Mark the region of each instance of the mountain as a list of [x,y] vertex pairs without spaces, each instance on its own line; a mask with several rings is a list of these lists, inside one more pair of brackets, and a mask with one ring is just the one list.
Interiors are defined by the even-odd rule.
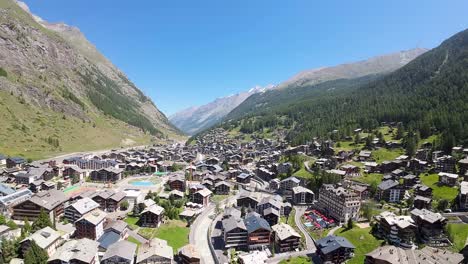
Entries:
[[[365,76],[353,79],[340,79],[309,86],[299,86],[265,92],[261,95],[253,95],[229,114],[221,125],[226,129],[238,129],[244,133],[264,133],[273,130],[284,130],[287,138],[295,145],[305,143],[315,136],[329,137],[332,130],[338,130],[336,137],[352,136],[352,130],[358,127],[369,130],[376,128],[383,122],[402,122],[405,129],[424,138],[433,133],[439,134],[441,139],[438,143],[441,148],[448,151],[455,144],[468,144],[468,30],[464,30],[448,39],[437,47],[419,56],[401,68],[390,73]],[[291,97],[291,91],[301,96]],[[263,98],[270,98],[262,102]]]
[[384,73],[393,71],[403,66],[415,58],[427,51],[427,49],[421,48],[417,48],[374,57],[366,60],[329,67],[325,67],[303,71],[294,76],[288,80],[278,85],[276,89],[282,89],[288,87],[309,86],[321,83],[322,82],[339,79],[349,79],[366,76],[367,75]]
[[38,157],[59,152],[84,150],[149,143],[151,138],[155,140],[179,134],[178,130],[170,124],[164,114],[160,112],[152,101],[146,96],[116,67],[97,50],[77,28],[61,23],[50,23],[32,14],[24,3],[12,0],[0,0],[0,128],[0,142],[0,153]]
[[195,134],[216,124],[226,116],[231,110],[235,108],[251,95],[263,92],[274,87],[273,85],[269,85],[265,87],[257,86],[249,90],[233,95],[217,99],[214,101],[202,106],[194,106],[180,111],[169,117],[170,122],[186,134],[191,135]]

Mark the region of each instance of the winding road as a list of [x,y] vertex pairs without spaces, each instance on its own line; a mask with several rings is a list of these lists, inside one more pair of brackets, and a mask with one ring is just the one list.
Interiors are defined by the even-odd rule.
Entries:
[[304,215],[306,208],[304,207],[295,207],[296,211],[295,212],[295,221],[297,226],[303,234],[306,240],[306,246],[307,250],[311,250],[311,251],[315,252],[316,248],[313,238],[310,235],[306,228],[303,224],[301,220],[301,216]]

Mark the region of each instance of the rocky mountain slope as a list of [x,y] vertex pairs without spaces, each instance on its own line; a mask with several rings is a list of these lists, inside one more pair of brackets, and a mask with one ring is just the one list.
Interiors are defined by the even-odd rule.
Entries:
[[253,94],[260,93],[273,88],[273,85],[269,85],[265,87],[257,86],[249,90],[233,95],[217,99],[205,105],[191,107],[183,110],[169,117],[171,123],[188,135],[193,135],[217,123],[221,120],[232,110]]
[[329,67],[320,68],[302,71],[288,80],[278,85],[276,89],[280,89],[292,86],[294,87],[303,86],[309,86],[321,83],[322,82],[340,79],[349,79],[356,78],[372,74],[378,74],[393,71],[405,65],[412,60],[427,51],[428,49],[418,48],[408,50],[374,57],[366,60]]
[[91,148],[100,148],[149,142],[149,138],[164,138],[168,136],[178,134],[178,130],[174,128],[149,98],[144,95],[131,81],[93,46],[78,29],[61,23],[57,24],[49,23],[32,14],[24,3],[8,0],[0,0],[0,99],[0,128],[0,141],[5,143],[0,145],[0,152],[36,157],[39,152],[50,153],[65,151],[83,150]]

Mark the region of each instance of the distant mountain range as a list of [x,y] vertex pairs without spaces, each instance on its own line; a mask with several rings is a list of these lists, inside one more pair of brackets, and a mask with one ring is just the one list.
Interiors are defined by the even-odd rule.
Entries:
[[178,112],[169,117],[170,122],[186,134],[191,135],[195,134],[205,129],[206,129],[222,120],[229,112],[235,108],[251,95],[256,93],[260,93],[273,88],[273,85],[268,85],[264,87],[257,86],[247,91],[225,97],[219,98],[205,105],[199,106],[193,106]]
[[[217,99],[211,103],[198,107],[191,107],[181,111],[169,117],[169,120],[177,127],[188,135],[192,135],[197,133],[218,123],[233,110],[243,103],[250,96],[266,90],[278,89],[278,90],[290,87],[310,86],[328,81],[340,79],[350,79],[368,75],[385,73],[393,71],[403,66],[413,59],[427,51],[427,49],[417,48],[408,50],[371,58],[367,60],[344,64],[332,67],[327,67],[304,71],[277,86],[270,85],[264,88],[257,87],[248,91],[232,96]],[[260,94],[255,98],[261,98]]]
[[[235,130],[245,134],[255,134],[263,136],[279,130],[292,145],[308,143],[313,137],[330,137],[332,130],[334,138],[343,138],[352,135],[352,131],[356,128],[372,130],[380,126],[381,122],[401,122],[412,137],[403,141],[407,144],[419,138],[425,139],[430,135],[436,133],[441,137],[435,142],[437,148],[449,152],[455,144],[467,145],[468,139],[468,30],[464,30],[443,42],[437,47],[428,51],[418,49],[381,57],[357,64],[360,71],[346,75],[342,69],[338,75],[336,69],[341,68],[353,69],[352,64],[330,68],[335,77],[339,75],[343,78],[325,81],[317,76],[318,72],[328,72],[323,69],[296,77],[275,89],[251,96],[227,115],[219,126],[229,130]],[[380,66],[378,71],[372,69],[371,65],[377,61]],[[396,66],[406,64],[396,70]]]
[[[0,134],[0,152],[8,154],[34,156],[39,153],[86,150],[92,148],[101,148],[132,145],[149,141],[149,137],[163,138],[180,133],[157,108],[150,98],[146,96],[116,67],[95,48],[77,28],[61,23],[50,23],[31,13],[27,5],[19,1],[9,0],[0,0],[0,100],[0,127],[4,128]],[[61,142],[52,146],[49,142]]]

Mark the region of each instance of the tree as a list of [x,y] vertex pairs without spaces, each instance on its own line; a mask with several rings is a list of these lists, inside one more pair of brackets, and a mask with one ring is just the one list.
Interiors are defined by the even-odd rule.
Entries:
[[124,200],[120,205],[120,209],[123,210],[127,210],[129,206],[129,204],[127,200]]
[[4,238],[2,238],[1,245],[1,250],[2,254],[0,254],[0,260],[4,263],[9,263],[13,258],[17,257],[15,245],[15,242],[12,240],[8,240]]
[[246,214],[246,210],[244,206],[242,206],[241,209],[241,217],[243,218]]
[[26,252],[24,256],[24,264],[47,264],[48,256],[47,252],[43,249],[38,246],[34,240],[31,240],[29,249]]
[[361,208],[362,214],[368,221],[371,221],[374,215],[373,204],[370,202],[365,202],[367,203],[363,203]]
[[399,139],[403,138],[404,134],[404,129],[402,123],[398,123],[397,127],[397,131],[395,137],[395,139]]
[[31,233],[32,229],[32,227],[28,219],[29,218],[25,218],[24,220],[24,224],[21,230],[21,237],[23,238],[27,236]]
[[353,227],[353,221],[351,217],[348,219],[347,225],[347,229],[352,229]]
[[445,199],[441,199],[441,201],[440,199],[437,205],[437,209],[440,211],[443,211],[448,208],[449,204],[449,201]]
[[139,208],[140,209],[137,203],[136,204],[136,200],[133,207],[133,215],[136,216],[140,214]]
[[34,232],[43,228],[48,227],[46,226],[53,228],[53,224],[48,214],[42,209],[41,209],[40,213],[37,219],[33,222],[32,227],[32,232]]
[[6,220],[4,215],[0,215],[0,225],[2,225],[6,224]]

